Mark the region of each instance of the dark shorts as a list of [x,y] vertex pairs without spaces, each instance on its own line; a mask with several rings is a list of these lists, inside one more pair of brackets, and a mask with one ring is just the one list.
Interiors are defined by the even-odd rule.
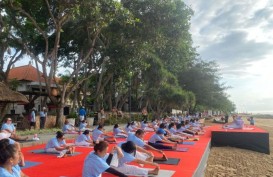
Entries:
[[30,122],[30,126],[35,126],[36,124],[36,122]]

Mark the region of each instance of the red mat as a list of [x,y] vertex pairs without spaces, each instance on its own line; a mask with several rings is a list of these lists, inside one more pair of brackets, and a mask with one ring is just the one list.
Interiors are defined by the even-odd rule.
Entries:
[[[37,154],[31,153],[31,149],[32,150],[40,149],[45,147],[45,145],[40,145],[21,149],[23,152],[27,161],[40,162],[42,163],[39,165],[24,169],[24,172],[31,177],[58,177],[62,176],[69,177],[81,177],[83,164],[85,157],[94,149],[86,148],[76,148],[76,152],[80,152],[80,154],[71,157],[63,158],[56,158],[57,154],[53,155]],[[207,146],[210,141],[211,137],[211,132],[209,127],[205,134],[200,136],[199,141],[195,141],[195,143],[193,146],[181,145],[178,146],[182,147],[186,147],[190,149],[186,152],[164,151],[167,157],[175,158],[179,158],[181,159],[178,165],[167,165],[161,164],[160,167],[162,169],[175,171],[174,177],[191,177],[194,173],[198,166]],[[152,133],[145,134],[145,141],[150,137]],[[103,177],[109,177],[114,175],[108,174],[103,174]],[[160,156],[161,155],[154,152],[155,156]],[[145,166],[145,168],[152,168],[152,166]],[[110,144],[110,148],[115,144]]]
[[213,131],[224,132],[246,132],[261,133],[266,133],[268,132],[258,127],[251,125],[246,125],[248,126],[243,129],[224,129],[223,130],[222,125],[216,125],[209,128]]

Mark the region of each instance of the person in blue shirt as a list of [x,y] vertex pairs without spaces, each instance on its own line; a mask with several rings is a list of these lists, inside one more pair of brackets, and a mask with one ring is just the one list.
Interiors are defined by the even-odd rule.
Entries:
[[71,134],[78,134],[78,133],[73,125],[70,124],[68,120],[65,120],[64,124],[62,128],[62,130],[64,133]]
[[86,114],[85,107],[81,107],[79,111],[79,117],[80,121],[84,120],[86,116]]
[[8,139],[4,139],[0,140],[0,176],[3,177],[28,177],[27,175],[22,172],[18,164],[20,160],[20,153],[19,151],[14,144],[10,144]]
[[30,118],[29,122],[30,120],[30,125],[29,129],[30,131],[32,127],[33,127],[35,131],[36,125],[36,112],[35,114],[36,109],[37,108],[33,107],[30,114]]
[[82,120],[80,123],[79,127],[79,131],[81,131],[82,132],[86,130],[93,131],[91,128],[87,128],[87,124],[88,125],[86,121],[87,120]]
[[115,124],[113,128],[113,131],[114,137],[125,138],[129,137],[128,136],[128,135],[123,129],[119,128],[119,124]]
[[85,130],[82,134],[78,136],[75,142],[75,145],[80,146],[92,146],[93,144],[93,142],[90,137],[90,132],[89,130]]
[[[177,149],[177,144],[178,143],[167,140],[164,136],[164,132],[165,133],[163,129],[158,129],[156,133],[152,135],[148,141],[148,144],[153,147],[157,149],[168,149],[173,150]],[[173,144],[175,146],[170,146],[162,144],[163,143]]]
[[14,139],[15,140],[23,141],[28,139],[28,137],[21,137],[16,134],[16,129],[13,123],[12,124],[12,120],[11,118],[7,118],[4,124],[2,125],[1,130],[1,131],[5,132],[10,133],[10,138]]
[[75,146],[70,145],[72,146],[67,145],[64,139],[64,134],[60,131],[59,130],[56,134],[56,137],[50,139],[45,148],[45,152],[52,153],[60,153],[58,157],[59,158],[65,157],[67,153],[68,154],[74,154],[75,150]]
[[[132,141],[128,141],[124,143],[120,143],[119,145],[121,148],[123,154],[123,158],[119,158],[118,165],[117,167],[112,167],[119,171],[125,174],[127,174],[131,176],[140,176],[157,175],[159,171],[159,165],[156,163],[151,162],[149,161],[138,159],[136,156],[137,146]],[[151,170],[150,169],[142,168],[139,167],[134,165],[130,165],[131,162],[135,162],[141,164],[155,166],[155,168]]]
[[135,134],[131,135],[127,138],[127,141],[131,141],[135,143],[135,144],[137,144],[135,145],[148,150],[152,150],[157,152],[163,155],[161,156],[163,157],[154,157],[154,156],[152,153],[153,159],[154,160],[159,160],[166,161],[167,159],[167,158],[163,151],[155,148],[154,147],[149,145],[143,141],[144,135],[145,132],[141,129],[138,129]]
[[97,128],[93,130],[92,137],[94,143],[98,143],[100,141],[105,141],[113,143],[117,142],[116,141],[116,140],[114,136],[110,136],[105,133],[104,134],[103,128],[104,130],[104,127],[101,123]]
[[127,176],[111,167],[110,168],[110,163],[111,163],[114,151],[117,151],[118,155],[118,158],[122,158],[123,156],[122,152],[121,152],[120,148],[116,147],[113,149],[111,154],[107,154],[108,148],[108,143],[104,141],[102,141],[100,142],[94,146],[94,151],[92,152],[85,158],[83,167],[82,176],[85,177],[101,177],[101,175],[103,172],[107,172],[112,174],[116,176],[123,177],[127,177]]
[[41,111],[40,112],[40,129],[44,129],[45,124],[47,116],[47,111],[46,107],[43,107]]

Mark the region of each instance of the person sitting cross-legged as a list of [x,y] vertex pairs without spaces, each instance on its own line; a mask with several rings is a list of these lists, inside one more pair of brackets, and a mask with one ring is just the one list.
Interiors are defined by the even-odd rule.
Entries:
[[66,156],[66,154],[74,154],[75,150],[75,146],[71,145],[67,145],[64,139],[64,134],[60,131],[59,130],[56,134],[56,137],[53,138],[49,140],[50,141],[46,144],[45,151],[45,152],[52,153],[59,153],[58,159]]

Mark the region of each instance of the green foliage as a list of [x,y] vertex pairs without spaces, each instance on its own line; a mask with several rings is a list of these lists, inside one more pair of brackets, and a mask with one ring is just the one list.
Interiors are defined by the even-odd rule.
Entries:
[[76,112],[70,112],[70,114],[65,117],[68,118],[72,118],[76,119],[78,116]]

